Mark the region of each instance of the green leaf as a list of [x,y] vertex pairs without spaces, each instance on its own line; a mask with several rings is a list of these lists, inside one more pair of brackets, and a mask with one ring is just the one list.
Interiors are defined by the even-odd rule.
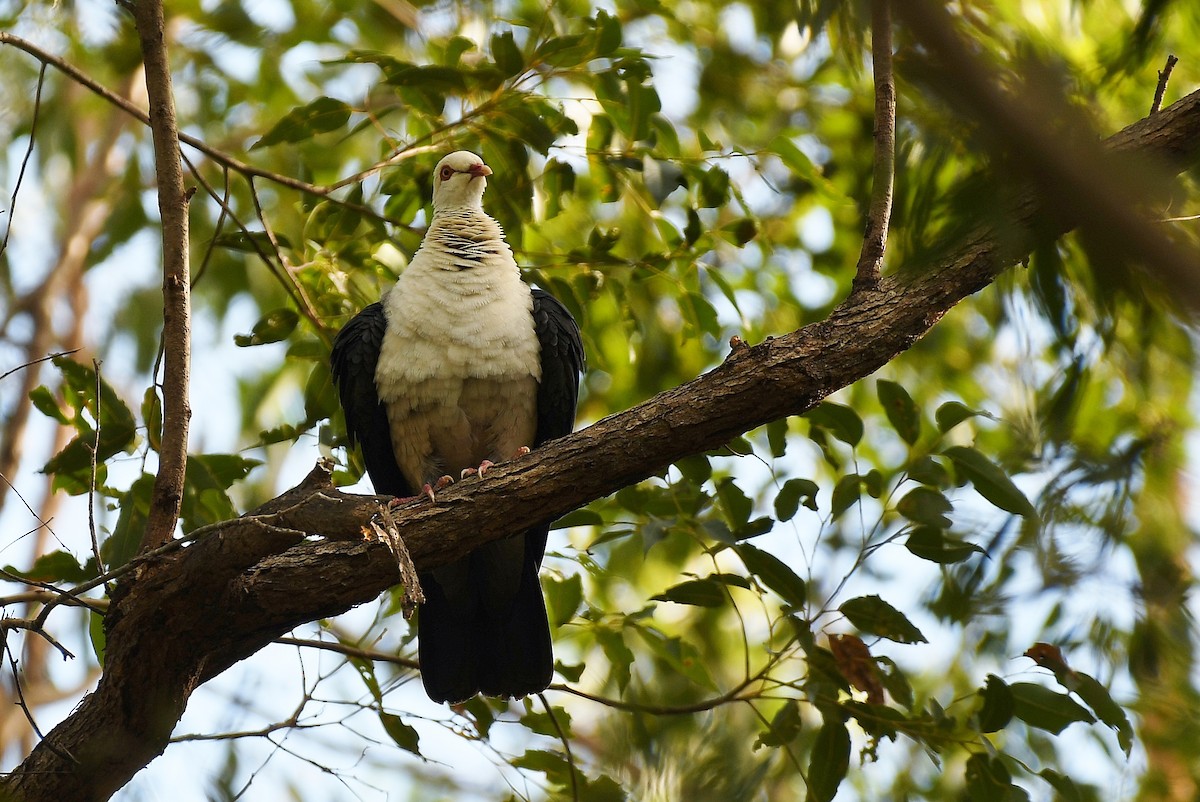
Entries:
[[[96,420],[96,374],[93,367],[84,365],[66,357],[56,357],[52,362],[62,372],[64,396],[76,413],[71,422],[78,434],[40,470],[45,473],[55,475],[56,485],[76,494],[89,490],[93,450],[98,465],[119,453],[132,448],[136,438],[136,422],[130,409],[107,382],[100,381],[99,418],[99,443],[91,422]],[[84,409],[89,411],[88,415],[79,414]]]
[[980,546],[950,536],[940,527],[922,526],[912,530],[905,543],[906,547],[914,556],[940,564],[952,564],[964,561],[976,553],[986,553]]
[[735,532],[748,523],[753,507],[752,502],[738,486],[732,478],[726,477],[717,482],[716,491],[719,504],[731,529]]
[[185,482],[195,488],[208,488],[227,489],[237,482],[245,478],[251,470],[263,463],[259,460],[253,459],[234,454],[201,454],[188,456]]
[[898,610],[876,595],[852,598],[838,608],[859,631],[902,643],[925,643],[927,638]]
[[90,561],[85,565],[81,565],[74,556],[65,551],[56,550],[38,557],[28,569],[23,570],[10,565],[5,567],[5,572],[22,578],[49,583],[70,583],[75,584],[98,576],[94,562]]
[[132,483],[129,489],[121,496],[119,504],[120,513],[112,534],[101,544],[101,555],[108,570],[121,567],[136,555],[147,520],[154,481],[154,475],[144,473]]
[[803,415],[813,424],[826,430],[839,440],[853,447],[861,441],[864,429],[862,420],[854,410],[844,405],[825,401]]
[[420,755],[419,744],[419,734],[415,728],[403,722],[399,716],[381,711],[380,719],[384,729],[394,742],[403,749],[414,754]]
[[235,344],[240,347],[247,347],[279,342],[288,337],[296,327],[299,321],[299,314],[290,308],[280,308],[267,313],[254,324],[250,335],[238,334],[234,337]]
[[921,420],[919,410],[906,390],[897,383],[882,379],[877,381],[877,392],[878,398],[892,426],[903,440],[911,446],[919,439]]
[[801,178],[811,181],[817,174],[817,169],[809,157],[789,138],[783,135],[778,135],[768,144],[768,150],[776,155],[795,173]]
[[978,692],[983,698],[983,704],[978,714],[980,731],[986,733],[999,731],[1005,727],[1013,717],[1015,709],[1015,702],[1011,691],[1006,683],[999,677],[993,674],[988,677],[984,690]]
[[1084,802],[1084,797],[1079,788],[1071,778],[1052,769],[1047,768],[1037,773],[1056,791],[1056,802]]
[[578,799],[582,802],[626,802],[627,795],[618,782],[607,776],[601,776],[595,779],[584,779],[578,789]]
[[728,201],[731,183],[728,173],[718,167],[713,167],[701,174],[699,186],[699,196],[698,203],[701,208],[715,208],[723,206]]
[[543,584],[550,622],[555,629],[561,627],[573,618],[581,603],[583,598],[580,574],[574,574],[562,580],[547,579]]
[[754,746],[755,751],[762,746],[777,747],[783,746],[794,740],[801,730],[802,722],[797,701],[789,698],[773,717],[765,731],[760,732]]
[[701,485],[712,477],[712,466],[708,457],[704,453],[683,458],[675,463],[675,466],[688,481],[696,485]]
[[840,478],[835,485],[832,495],[832,506],[831,513],[834,520],[859,501],[861,494],[862,478],[857,474],[849,474]]
[[546,750],[528,750],[524,754],[513,759],[510,764],[515,767],[544,773],[548,781],[559,786],[566,786],[570,784],[570,766],[562,754]]
[[493,59],[506,79],[519,73],[524,69],[524,58],[514,39],[512,31],[506,31],[491,36],[490,47]]
[[913,489],[896,504],[896,511],[913,522],[941,529],[948,529],[953,524],[946,514],[953,511],[952,503],[940,492],[927,487],[920,486]]
[[1045,730],[1057,735],[1070,724],[1076,722],[1093,723],[1097,720],[1084,708],[1068,696],[1041,685],[1033,683],[1015,683],[1010,686],[1015,704],[1014,715],[1028,725]]
[[156,385],[152,385],[145,390],[141,409],[141,413],[146,429],[148,443],[153,450],[158,451],[161,444],[163,417],[162,401],[158,394]]
[[676,585],[651,598],[655,600],[705,607],[714,607],[721,606],[727,599],[726,593],[722,588],[720,583],[709,578],[686,581]]
[[559,726],[568,738],[572,737],[571,728],[571,714],[562,707],[554,706],[552,715],[544,710],[532,710],[523,714],[520,718],[520,723],[529,730],[536,733],[557,739],[561,737],[559,733]]
[[551,529],[558,530],[579,526],[602,526],[603,520],[599,513],[589,509],[583,508],[571,512],[558,519],[551,524]]
[[830,802],[836,794],[841,781],[845,778],[848,769],[851,743],[849,733],[844,722],[836,718],[827,717],[817,734],[809,762],[809,799],[813,802]]
[[597,34],[596,55],[601,56],[606,56],[611,54],[619,48],[623,40],[622,28],[620,20],[603,10],[598,10],[594,20],[594,24]]
[[1010,773],[1001,758],[989,756],[983,753],[976,753],[969,758],[966,765],[966,786],[964,798],[976,802],[1028,802],[1028,794],[1021,788],[1012,784]]
[[30,391],[29,398],[35,408],[44,415],[63,425],[70,425],[71,421],[59,406],[58,401],[47,387],[43,385]]
[[800,478],[794,478],[786,481],[776,496],[774,504],[776,517],[779,521],[789,521],[795,516],[801,503],[807,508],[813,511],[817,511],[817,504],[816,497],[819,487],[814,481]]
[[785,563],[771,553],[761,550],[750,544],[743,543],[733,546],[736,552],[751,573],[758,577],[767,587],[774,591],[789,604],[795,607],[803,607],[807,600],[806,583]]
[[1118,737],[1118,743],[1128,758],[1133,744],[1133,729],[1123,708],[1117,704],[1105,687],[1090,675],[1080,672],[1074,672],[1074,691],[1101,721],[1113,729]]
[[949,471],[938,461],[930,456],[926,455],[915,460],[908,466],[907,471],[909,478],[919,483],[933,487],[947,487],[950,481]]
[[944,450],[943,454],[951,459],[961,474],[967,477],[982,496],[1000,509],[1032,519],[1037,520],[1037,512],[1028,499],[1001,468],[975,449],[963,446],[954,446]]
[[106,633],[104,627],[104,616],[94,611],[89,611],[88,616],[89,630],[89,638],[99,665],[103,668],[105,659],[106,645]]
[[939,430],[944,433],[952,429],[967,419],[985,414],[971,409],[956,400],[942,404],[936,411],[935,418]]
[[631,665],[635,656],[626,643],[623,631],[600,628],[596,628],[595,633],[596,639],[608,661],[619,692],[624,693],[631,679]]
[[894,741],[901,730],[906,728],[909,721],[903,712],[895,708],[882,704],[872,704],[851,700],[844,702],[845,708],[850,711],[858,724],[869,736],[875,739],[889,738]]
[[316,134],[330,132],[345,125],[353,109],[344,102],[328,97],[322,96],[307,104],[294,108],[251,146],[251,150],[282,143],[295,143],[312,137]]

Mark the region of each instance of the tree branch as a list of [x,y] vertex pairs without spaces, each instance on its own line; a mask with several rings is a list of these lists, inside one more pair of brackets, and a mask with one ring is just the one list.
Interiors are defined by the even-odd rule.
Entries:
[[[214,527],[186,549],[167,550],[139,563],[127,592],[113,600],[107,619],[106,671],[95,690],[0,785],[0,798],[23,801],[105,800],[164,748],[192,690],[303,622],[334,615],[372,599],[399,580],[396,562],[386,545],[362,537],[383,499],[342,493],[331,488],[328,470],[319,465],[302,484],[246,516]],[[1032,191],[1020,197],[1001,226],[974,230],[923,271],[884,277],[877,289],[853,294],[826,319],[752,347],[742,347],[709,373],[490,471],[484,480],[463,481],[441,493],[436,504],[416,501],[394,513],[414,564],[422,571],[450,562],[483,543],[533,526],[658,472],[684,456],[710,450],[767,421],[805,411],[836,390],[871,374],[926,333],[960,300],[988,285],[999,273],[1028,254],[1040,237],[1062,235],[1068,228]],[[1200,155],[1200,91],[1133,125],[1108,140],[1108,152],[1154,159],[1179,169]]]
[[148,517],[140,549],[146,551],[168,542],[173,535],[182,502],[191,412],[189,398],[190,352],[191,348],[188,216],[188,198],[185,193],[170,69],[167,54],[162,0],[140,0],[131,6],[142,49],[150,113],[149,118],[154,146],[163,249],[164,345],[165,353],[163,373],[163,431],[159,451],[159,467],[155,478]]
[[853,287],[855,291],[875,288],[879,283],[886,246],[893,199],[895,160],[896,94],[892,63],[891,0],[872,0],[872,59],[875,94],[874,123],[874,148],[872,186],[865,236],[857,265]]

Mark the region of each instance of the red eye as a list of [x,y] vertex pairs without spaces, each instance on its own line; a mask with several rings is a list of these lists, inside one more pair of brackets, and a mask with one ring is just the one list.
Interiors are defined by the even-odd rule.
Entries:
[[450,179],[454,172],[453,168],[446,166],[441,169],[440,174],[441,180],[445,181]]

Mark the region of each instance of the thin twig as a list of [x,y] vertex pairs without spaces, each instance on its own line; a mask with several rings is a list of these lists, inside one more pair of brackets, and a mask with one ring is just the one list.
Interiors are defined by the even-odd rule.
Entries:
[[0,381],[16,372],[42,362],[48,361],[58,357],[73,354],[81,350],[76,348],[65,351],[58,352],[27,361],[1,374],[0,375]]
[[1160,111],[1169,79],[1178,59],[1174,54],[1169,54],[1166,61],[1164,68],[1158,72],[1158,79],[1155,93],[1150,112],[1152,116]]
[[866,230],[853,284],[854,291],[870,290],[878,286],[885,252],[893,197],[895,160],[896,94],[892,63],[891,9],[889,0],[872,0],[872,58],[875,92],[874,123],[874,152],[871,196],[868,211]]
[[330,651],[353,657],[372,661],[392,664],[412,669],[419,670],[419,664],[417,660],[382,651],[351,646],[339,642],[335,642],[289,637],[275,638],[275,643]]
[[542,692],[536,695],[543,705],[564,748],[568,765],[571,793],[572,799],[578,802],[580,798],[577,777],[578,772],[570,746],[570,741],[557,718],[551,705]]
[[18,174],[11,197],[8,211],[8,219],[3,240],[0,244],[0,254],[4,253],[7,249],[12,229],[17,197],[22,185],[27,166],[34,150],[43,88],[47,65],[43,61],[39,74],[29,135],[29,141]]
[[101,427],[101,411],[102,385],[100,360],[92,358],[95,377],[95,435],[91,451],[90,480],[88,503],[88,523],[92,548],[98,571],[104,573],[103,563],[101,558],[94,513],[96,489],[98,470],[98,454],[100,447]]
[[0,631],[23,630],[31,632],[38,635],[58,650],[64,659],[74,659],[75,655],[50,635],[36,619],[29,619],[10,617],[2,617],[0,621]]

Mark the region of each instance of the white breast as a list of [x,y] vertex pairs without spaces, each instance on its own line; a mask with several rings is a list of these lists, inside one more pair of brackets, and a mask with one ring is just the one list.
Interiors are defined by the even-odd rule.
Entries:
[[508,459],[519,446],[533,444],[537,381],[541,379],[540,350],[532,319],[532,298],[497,224],[480,211],[460,216],[437,214],[418,252],[384,301],[388,324],[376,371],[377,390],[388,411],[394,449],[401,469],[415,487],[435,476],[475,465],[484,459]]

